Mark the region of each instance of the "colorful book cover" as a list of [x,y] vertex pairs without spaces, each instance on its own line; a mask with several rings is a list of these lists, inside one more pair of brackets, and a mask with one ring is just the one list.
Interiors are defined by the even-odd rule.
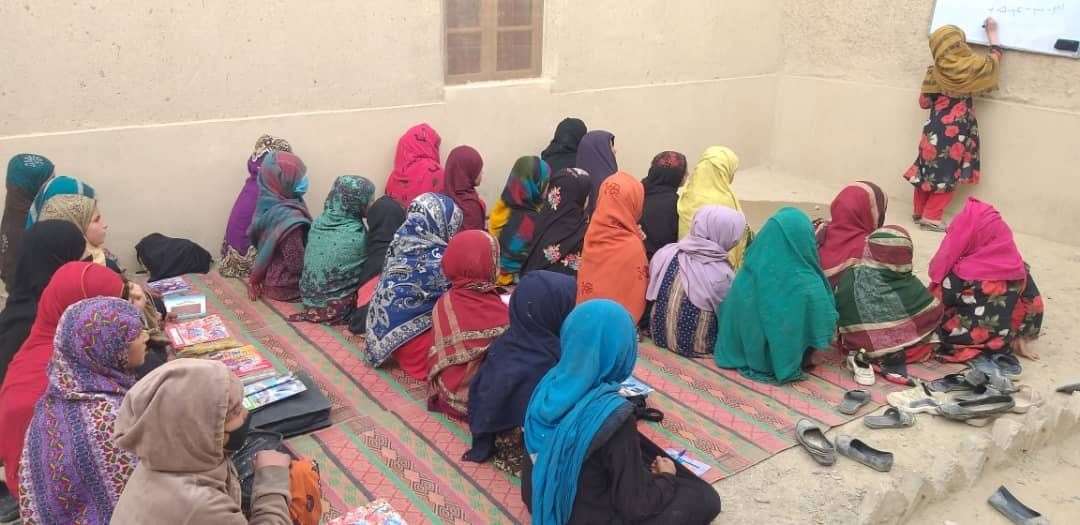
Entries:
[[250,395],[246,395],[243,401],[243,406],[251,412],[265,406],[288,398],[303,392],[308,388],[300,381],[294,377],[290,376],[288,381],[276,385],[254,393]]
[[221,317],[215,314],[207,317],[178,323],[168,326],[166,331],[174,347],[181,348],[197,344],[210,342],[228,338],[230,335]]
[[248,385],[244,387],[244,395],[246,397],[293,380],[295,377],[291,374],[282,374]]
[[147,283],[147,287],[159,295],[164,295],[187,291],[191,289],[190,284],[182,277],[173,277],[171,278],[163,279],[153,282]]
[[632,397],[648,395],[650,393],[654,391],[654,389],[645,383],[636,378],[631,376],[621,384],[619,394],[624,397]]
[[166,309],[167,313],[174,315],[177,320],[186,320],[205,316],[207,312],[207,305],[206,296],[202,294],[188,293],[180,293],[179,292],[164,296],[162,300]]

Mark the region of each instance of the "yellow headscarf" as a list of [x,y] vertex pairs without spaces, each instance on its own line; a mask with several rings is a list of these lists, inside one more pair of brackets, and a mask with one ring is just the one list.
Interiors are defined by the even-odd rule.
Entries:
[[[62,220],[76,225],[84,234],[92,221],[97,207],[95,199],[81,195],[58,195],[47,200],[40,213],[39,220]],[[93,245],[88,241],[86,245],[86,251],[84,256],[91,256],[96,264],[105,265],[106,255],[103,247]]]
[[934,65],[929,67],[922,83],[922,93],[968,96],[988,91],[997,87],[999,78],[999,61],[993,54],[981,55],[974,53],[967,43],[965,33],[959,27],[948,25],[936,30],[931,36],[929,42],[932,55],[934,59]]
[[[679,221],[679,239],[683,238],[689,233],[694,215],[701,207],[709,205],[722,205],[742,212],[741,204],[730,186],[739,165],[739,159],[731,149],[723,146],[714,146],[707,148],[681,191],[677,206]],[[741,264],[744,252],[749,238],[747,233],[731,252],[729,259],[736,270]]]

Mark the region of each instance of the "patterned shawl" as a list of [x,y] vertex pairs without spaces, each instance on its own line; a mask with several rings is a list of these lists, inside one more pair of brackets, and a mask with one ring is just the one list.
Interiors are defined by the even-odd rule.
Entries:
[[877,358],[902,350],[921,341],[938,327],[943,314],[943,305],[937,298],[930,294],[924,284],[912,274],[913,245],[909,233],[901,227],[890,225],[876,230],[867,238],[862,259],[840,277],[835,296],[839,315],[838,327],[843,348],[850,351],[865,349],[870,357]]
[[588,225],[588,219],[585,209],[591,189],[590,177],[584,170],[569,168],[556,173],[552,178],[545,196],[544,203],[538,217],[534,238],[529,254],[522,270],[522,274],[532,271],[548,269],[575,276],[579,268],[585,235]]
[[258,254],[252,267],[249,278],[252,285],[261,284],[274,255],[277,243],[295,228],[310,228],[311,217],[303,200],[303,194],[296,190],[306,173],[306,167],[299,157],[291,153],[272,151],[265,156],[259,171],[259,184],[260,192],[256,207],[254,218],[248,233],[252,243],[256,246]]
[[469,146],[458,146],[451,151],[446,161],[446,186],[445,193],[450,196],[458,207],[462,210],[463,218],[462,230],[483,230],[485,226],[486,212],[484,203],[477,192],[476,186],[483,169],[483,159],[475,149]]
[[741,237],[746,227],[746,220],[742,213],[724,206],[714,205],[701,208],[695,216],[691,232],[688,236],[659,250],[650,263],[650,281],[645,299],[652,301],[657,299],[665,275],[672,261],[677,257],[679,262],[678,273],[690,302],[703,311],[715,312],[726,297],[736,273],[728,260],[728,253]]
[[803,374],[801,366],[804,354],[809,348],[822,349],[829,345],[835,333],[837,316],[835,298],[821,269],[810,220],[802,210],[785,207],[768,219],[748,252],[745,264],[738,272],[726,298],[717,313],[719,321],[714,361],[722,368],[736,369],[744,376],[756,381],[770,383],[783,383],[800,379]]
[[312,223],[305,252],[303,271],[299,285],[304,305],[311,308],[324,308],[330,302],[354,295],[361,284],[360,278],[366,258],[365,245],[366,229],[363,220],[368,205],[375,190],[374,184],[366,178],[355,176],[340,176],[335,181],[326,199],[323,213]]
[[241,255],[245,255],[251,245],[251,241],[247,234],[254,215],[259,195],[258,175],[259,169],[266,154],[272,151],[292,152],[292,147],[286,140],[269,135],[262,135],[256,142],[252,153],[248,158],[246,165],[249,175],[235,201],[227,224],[222,251],[222,257],[231,248]]
[[89,185],[84,183],[77,179],[66,176],[54,176],[45,183],[38,192],[29,210],[26,221],[26,229],[30,227],[39,219],[39,215],[43,209],[46,202],[52,198],[59,195],[81,195],[90,198],[95,198],[95,190]]
[[439,149],[441,142],[441,136],[425,122],[411,128],[398,140],[393,169],[386,182],[385,194],[395,199],[404,207],[409,206],[412,200],[423,193],[444,191],[444,172],[440,165]]
[[820,258],[823,271],[834,286],[839,279],[842,271],[852,266],[861,259],[865,246],[866,237],[876,229],[883,226],[888,202],[886,194],[876,185],[870,182],[860,181],[845,187],[833,201],[830,207],[831,220],[819,227],[817,234]]
[[538,214],[544,202],[543,197],[548,185],[550,170],[547,164],[538,157],[520,157],[513,167],[499,201],[491,218],[490,233],[498,238],[500,246],[499,271],[505,275],[515,275],[519,273],[529,253],[534,236]]
[[596,434],[610,416],[627,409],[628,402],[618,393],[621,383],[631,375],[637,359],[637,336],[634,322],[622,306],[610,300],[592,300],[579,305],[566,319],[561,332],[562,353],[558,364],[547,373],[537,386],[529,403],[524,426],[525,449],[533,457],[532,488],[532,520],[536,525],[555,525],[569,523],[582,466]]
[[433,329],[434,343],[428,355],[429,375],[429,409],[439,411],[459,419],[466,418],[470,384],[478,371],[492,341],[507,329],[509,322],[508,308],[501,298],[496,285],[499,246],[494,237],[482,230],[461,231],[450,240],[442,260],[443,273],[451,284],[450,289],[438,299],[433,312]]
[[73,304],[61,317],[57,332],[55,350],[48,369],[49,382],[45,395],[38,403],[28,431],[20,468],[20,511],[25,523],[60,523],[109,524],[114,506],[137,463],[136,456],[114,445],[112,434],[117,412],[126,392],[137,380],[128,369],[128,344],[137,339],[143,327],[139,310],[127,301],[115,298],[92,298]]
[[441,261],[449,240],[460,228],[463,216],[450,197],[435,193],[427,193],[419,196],[410,204],[405,221],[398,230],[389,248],[381,277],[368,308],[365,352],[367,360],[374,366],[380,365],[398,348],[431,328],[433,309],[437,299],[451,286],[442,272]]
[[649,260],[645,258],[645,245],[641,240],[641,229],[638,225],[645,196],[645,190],[638,181],[622,171],[607,178],[600,190],[600,200],[585,235],[585,245],[581,254],[581,268],[578,272],[578,304],[593,299],[612,299],[628,310],[636,323],[645,312],[645,290],[649,283]]
[[511,296],[509,307],[509,329],[490,345],[487,356],[471,384],[468,402],[468,417],[473,439],[472,448],[464,459],[476,462],[486,461],[492,454],[496,434],[523,425],[527,406],[537,383],[558,361],[561,353],[559,334],[564,321],[575,305],[576,283],[572,277],[548,271],[534,271],[523,277]]
[[953,96],[968,96],[992,90],[998,86],[1000,71],[998,59],[991,54],[981,55],[975,54],[966,41],[966,36],[962,29],[952,25],[947,25],[938,29],[930,36],[929,43],[931,52],[934,59],[934,65],[928,68],[922,84],[921,92],[925,94],[935,94],[942,93]]
[[642,182],[645,192],[645,203],[640,223],[646,236],[645,241],[647,256],[651,260],[655,253],[665,246],[678,240],[678,229],[679,221],[677,209],[678,195],[677,191],[682,185],[687,173],[687,159],[683,154],[673,151],[665,151],[656,155],[652,160],[647,177]]
[[43,156],[32,154],[18,154],[11,158],[7,166],[5,203],[0,230],[0,278],[10,289],[16,268],[21,240],[26,229],[27,216],[35,196],[45,182],[53,175],[54,169],[53,163]]
[[557,126],[552,140],[546,149],[541,153],[541,158],[548,163],[552,171],[556,173],[564,169],[576,167],[576,158],[580,142],[587,132],[587,126],[582,120],[575,118],[565,118]]
[[[741,212],[741,204],[731,186],[739,166],[739,159],[733,151],[723,146],[714,146],[706,149],[682,190],[677,205],[679,220],[678,238],[682,238],[689,234],[693,218],[699,208],[708,205],[723,205]],[[749,242],[749,229],[744,236],[732,251],[729,259],[736,270],[741,267],[746,248]]]

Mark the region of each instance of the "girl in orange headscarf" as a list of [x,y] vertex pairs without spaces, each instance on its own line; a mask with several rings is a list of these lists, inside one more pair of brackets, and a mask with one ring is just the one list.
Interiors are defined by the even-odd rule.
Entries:
[[649,279],[649,269],[641,231],[638,224],[643,211],[644,199],[644,189],[641,183],[624,172],[618,172],[604,181],[599,190],[596,208],[585,236],[581,266],[578,273],[577,303],[593,299],[604,298],[616,301],[628,310],[636,323],[644,313],[646,304],[645,295]]
[[987,55],[975,54],[967,43],[965,34],[959,27],[949,25],[939,28],[930,36],[930,47],[935,63],[929,67],[922,83],[920,107],[930,110],[930,117],[924,127],[916,160],[903,176],[914,186],[914,201],[913,220],[925,230],[944,232],[943,214],[958,184],[976,184],[980,178],[979,129],[973,110],[973,96],[997,88],[1002,52],[999,43],[997,22],[992,18],[987,18],[985,25],[991,52]]

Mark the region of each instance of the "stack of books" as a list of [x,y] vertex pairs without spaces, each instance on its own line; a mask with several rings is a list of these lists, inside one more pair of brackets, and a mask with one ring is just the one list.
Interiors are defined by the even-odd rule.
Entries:
[[265,379],[245,386],[243,405],[248,411],[253,411],[268,405],[291,397],[307,390],[306,385],[292,374],[284,374]]
[[189,346],[216,341],[231,337],[222,319],[216,314],[202,318],[173,324],[168,326],[166,332],[174,347],[179,350]]
[[190,284],[182,277],[173,277],[148,283],[146,286],[152,291],[162,296],[171,294],[188,292],[191,288]]
[[204,358],[221,362],[226,365],[233,374],[245,385],[257,382],[277,375],[272,363],[261,355],[253,346],[247,345],[236,348],[217,351],[206,354]]

